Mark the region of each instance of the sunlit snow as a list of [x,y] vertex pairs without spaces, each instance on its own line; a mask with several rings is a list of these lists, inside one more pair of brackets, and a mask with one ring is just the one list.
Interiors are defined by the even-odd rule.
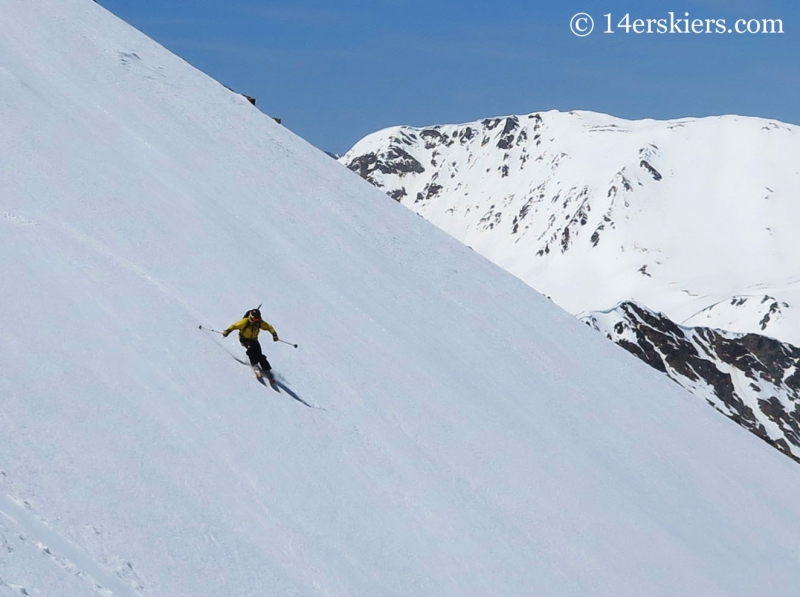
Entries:
[[[1,0],[0,5],[0,555],[0,595],[139,596],[553,596],[794,595],[800,582],[800,468],[509,275],[393,201],[249,104],[88,0]],[[267,353],[288,393],[263,387],[230,355],[244,355],[236,340],[201,331],[199,325],[221,329],[261,302],[264,316],[296,348],[264,341]]]

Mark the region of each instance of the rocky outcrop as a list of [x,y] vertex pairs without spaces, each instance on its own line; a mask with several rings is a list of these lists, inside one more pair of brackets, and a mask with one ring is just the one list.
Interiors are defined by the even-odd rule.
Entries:
[[662,314],[654,312],[634,302],[623,302],[611,311],[591,313],[582,317],[586,323],[654,368],[662,372],[694,394],[703,398],[725,415],[800,463],[800,348],[759,334],[739,334],[703,327],[686,327],[678,325]]

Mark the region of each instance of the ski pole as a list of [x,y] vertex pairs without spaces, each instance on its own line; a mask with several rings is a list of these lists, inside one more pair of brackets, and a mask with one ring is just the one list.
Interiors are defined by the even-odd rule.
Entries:
[[293,343],[282,340],[279,339],[278,341],[289,345],[295,347],[293,348],[298,348],[298,345]]
[[222,335],[224,333],[220,331],[215,329],[204,327],[201,324],[199,327],[200,330],[208,331],[220,334]]

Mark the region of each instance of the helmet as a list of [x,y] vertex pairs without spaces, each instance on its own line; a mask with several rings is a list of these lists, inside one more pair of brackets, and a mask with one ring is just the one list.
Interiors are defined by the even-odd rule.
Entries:
[[256,308],[257,309],[252,309],[249,313],[248,317],[251,322],[261,321],[261,315],[260,310]]

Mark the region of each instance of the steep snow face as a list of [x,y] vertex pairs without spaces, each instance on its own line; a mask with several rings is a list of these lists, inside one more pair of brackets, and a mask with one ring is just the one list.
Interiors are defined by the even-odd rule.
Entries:
[[611,310],[582,316],[582,320],[675,381],[693,393],[703,398],[724,414],[791,457],[800,462],[800,372],[797,367],[800,357],[800,349],[771,338],[755,334],[737,334],[709,328],[678,326],[664,316],[632,302],[625,302]]
[[[226,595],[528,596],[533,595],[792,595],[800,582],[800,469],[512,277],[395,203],[233,94],[87,0],[0,2],[0,418],[0,595],[43,594],[199,597]],[[265,318],[300,348],[264,343],[286,390],[277,393],[256,383],[250,370],[230,357],[243,354],[235,339],[202,333],[199,324],[222,328],[262,301]]]
[[363,138],[340,161],[396,199],[544,293],[573,314],[610,307],[624,300],[637,300],[681,323],[764,334],[800,345],[800,278],[791,264],[800,252],[800,237],[795,233],[800,220],[800,173],[793,156],[800,154],[800,128],[773,121],[733,116],[667,121],[628,121],[590,112],[548,112],[425,128],[394,127]]

